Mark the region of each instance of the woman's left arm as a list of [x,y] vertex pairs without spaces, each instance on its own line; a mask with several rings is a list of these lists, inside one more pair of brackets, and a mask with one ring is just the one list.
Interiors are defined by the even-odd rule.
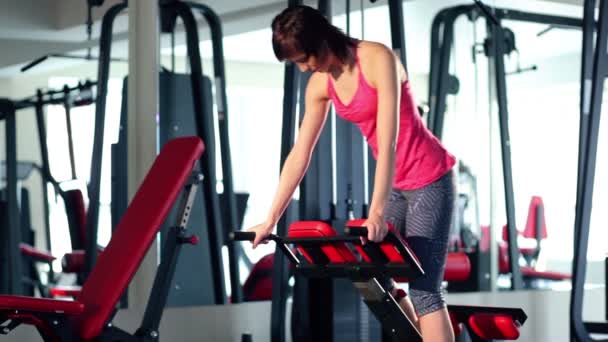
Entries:
[[384,219],[384,212],[392,187],[394,175],[396,142],[399,124],[399,115],[400,91],[396,57],[391,50],[383,46],[374,51],[372,69],[372,81],[376,86],[378,95],[377,116],[376,126],[378,151],[372,198],[368,217],[365,224],[368,229],[368,239],[372,241],[381,241],[387,233],[388,228]]

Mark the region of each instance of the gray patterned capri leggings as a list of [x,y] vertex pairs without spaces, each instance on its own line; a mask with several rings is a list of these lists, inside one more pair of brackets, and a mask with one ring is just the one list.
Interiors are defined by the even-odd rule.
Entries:
[[452,170],[433,183],[419,189],[411,190],[405,190],[393,189],[385,210],[385,219],[393,225],[405,237],[407,242],[421,263],[426,274],[409,283],[409,294],[418,317],[434,312],[445,307],[445,301],[441,289],[441,285],[444,275],[448,244],[448,240],[454,205],[455,187]]

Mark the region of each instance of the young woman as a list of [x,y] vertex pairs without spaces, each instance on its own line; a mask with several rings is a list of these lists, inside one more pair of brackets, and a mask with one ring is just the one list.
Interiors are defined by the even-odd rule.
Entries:
[[[295,63],[301,71],[312,71],[305,95],[305,113],[296,142],[285,162],[276,194],[266,221],[249,229],[256,232],[254,248],[271,233],[287,206],[308,167],[313,150],[326,119],[330,101],[335,107],[337,114],[358,126],[370,146],[377,161],[372,199],[367,220],[368,241],[381,241],[389,230],[386,222],[390,222],[403,234],[424,268],[426,275],[410,282],[409,295],[398,299],[406,314],[418,325],[425,341],[453,341],[454,337],[444,299],[440,288],[443,277],[454,197],[454,186],[451,170],[456,160],[425,127],[415,105],[406,73],[403,67],[390,49],[379,43],[353,39],[334,26],[318,11],[306,6],[295,6],[284,10],[272,22],[274,52],[278,59]],[[387,279],[389,287],[395,295],[401,292],[394,288],[392,280]]]

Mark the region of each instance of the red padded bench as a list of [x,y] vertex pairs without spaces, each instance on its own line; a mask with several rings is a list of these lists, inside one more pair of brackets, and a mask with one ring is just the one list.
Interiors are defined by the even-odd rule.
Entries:
[[[78,301],[71,301],[13,296],[0,296],[0,333],[5,334],[20,324],[28,324],[35,325],[45,341],[70,341],[81,340],[112,341],[130,334],[110,324],[119,298],[123,294],[166,218],[176,199],[190,177],[194,166],[204,149],[202,141],[195,137],[173,139],[166,143],[157,157],[113,234],[111,239],[82,288]],[[184,227],[177,226],[176,230],[185,231]],[[162,315],[162,307],[157,309]]]
[[[564,273],[553,271],[541,271],[529,266],[520,266],[520,271],[524,280],[528,281],[538,280],[561,281],[570,280],[572,275]],[[499,247],[499,273],[504,274],[510,273],[509,259],[508,252],[508,244],[500,244]]]
[[[269,239],[274,240],[295,266],[297,271],[308,276],[346,277],[351,279],[362,295],[366,304],[381,322],[385,331],[395,340],[422,341],[420,333],[403,312],[393,297],[375,278],[381,276],[404,277],[411,280],[423,274],[422,267],[405,242],[391,227],[384,241],[377,243],[369,242],[361,245],[360,236],[367,236],[367,230],[361,226],[365,220],[355,220],[348,223],[345,232],[350,236],[338,236],[332,227],[322,221],[302,221],[294,223],[290,226],[287,239],[270,234]],[[467,306],[447,306],[457,335],[461,333],[464,326],[477,340],[502,339],[506,340],[519,338],[519,328],[527,318],[522,309]],[[256,234],[251,232],[233,232],[232,236],[233,240],[252,240]],[[461,260],[456,273],[459,278],[467,276],[470,271],[470,265]],[[291,243],[295,245],[297,251],[304,260],[300,260],[286,245]]]
[[[517,235],[533,242],[533,247],[519,247],[519,251],[526,261],[528,265],[520,267],[521,275],[527,283],[536,280],[563,281],[571,279],[571,275],[566,273],[551,271],[542,271],[535,268],[536,262],[540,253],[541,241],[545,240],[548,236],[543,199],[539,196],[532,196],[529,205],[527,218],[525,228],[523,232],[517,230]],[[508,228],[506,224],[503,228],[503,242],[499,247],[499,271],[502,275],[510,273],[508,250]]]

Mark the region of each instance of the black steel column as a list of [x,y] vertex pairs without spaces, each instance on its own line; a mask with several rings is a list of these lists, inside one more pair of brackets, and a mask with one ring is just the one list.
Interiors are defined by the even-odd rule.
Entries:
[[435,100],[435,108],[433,112],[433,125],[431,129],[433,133],[438,139],[442,139],[444,120],[446,112],[447,92],[447,86],[449,75],[449,70],[452,44],[453,42],[453,29],[454,17],[449,17],[447,22],[444,24],[443,39],[439,53],[439,73],[435,90],[433,96]]
[[74,152],[73,139],[72,129],[71,114],[71,106],[70,91],[68,86],[64,84],[63,93],[63,104],[65,113],[67,135],[68,141],[68,147],[70,162],[70,167],[72,179],[76,179],[76,168]]
[[517,241],[517,232],[515,216],[514,195],[512,173],[510,138],[508,123],[507,89],[504,65],[504,32],[500,24],[488,23],[491,26],[493,55],[494,63],[500,132],[505,199],[508,233],[508,243],[509,265],[511,273],[511,289],[515,290],[523,288],[523,281],[519,267],[519,251]]
[[427,119],[427,127],[433,131],[434,126],[436,102],[438,95],[436,91],[438,81],[437,80],[439,73],[441,45],[440,38],[443,37],[442,31],[444,24],[444,14],[447,10],[441,10],[434,18],[432,22],[431,31],[430,56],[429,74],[428,95],[427,101],[429,106],[429,111]]
[[[271,307],[271,342],[277,342],[285,341],[286,329],[286,304],[288,293],[288,275],[287,261],[283,253],[277,249],[274,254],[273,274],[272,283],[273,293]],[[283,112],[281,146],[280,165],[281,171],[294,142],[294,136],[296,121],[296,109],[299,79],[300,74],[294,63],[289,63],[285,65],[284,77]],[[293,208],[296,204],[292,202],[277,224],[277,235],[282,236],[286,236],[290,219],[289,215],[293,212]],[[288,0],[289,7],[303,4],[301,0]]]
[[2,99],[0,102],[0,109],[5,120],[6,158],[6,194],[7,210],[4,230],[3,264],[1,269],[2,273],[2,287],[0,291],[5,294],[20,295],[24,295],[24,288],[21,281],[23,275],[19,245],[21,241],[21,230],[17,190],[17,153],[16,122],[16,110],[14,105],[11,101]]
[[[226,81],[223,48],[223,37],[221,21],[215,12],[207,6],[199,3],[187,2],[189,6],[201,12],[207,21],[211,32],[216,95],[216,103],[218,111],[218,122],[222,169],[223,194],[220,198],[222,207],[226,209],[228,222],[223,225],[223,238],[224,242],[228,241],[228,234],[232,231],[240,230],[242,228],[238,226],[236,198],[234,188],[233,173],[229,135],[228,108],[226,89]],[[238,262],[240,259],[240,244],[228,243],[224,243],[228,250],[229,264],[229,269],[231,284],[231,303],[237,303],[242,301],[242,290],[240,284],[240,280]]]
[[182,191],[182,197],[178,208],[176,222],[174,226],[170,227],[162,247],[162,259],[157,269],[153,285],[140,327],[136,332],[136,336],[140,336],[147,340],[152,337],[151,341],[158,341],[158,329],[171,288],[181,249],[183,244],[187,243],[192,244],[194,236],[188,236],[186,228],[191,212],[199,183],[203,176],[195,173],[189,182]]
[[50,216],[50,212],[47,187],[48,181],[51,177],[47,143],[46,128],[42,100],[42,93],[39,89],[37,92],[37,102],[35,106],[35,111],[41,157],[42,186],[45,231],[46,247],[47,251],[51,251]]
[[99,60],[97,82],[97,94],[95,110],[95,120],[90,175],[88,188],[89,202],[86,223],[86,233],[87,237],[85,259],[85,279],[91,271],[96,261],[97,253],[97,239],[99,215],[101,178],[104,138],[106,104],[112,42],[112,33],[113,23],[117,15],[127,7],[127,3],[123,2],[110,8],[103,17],[101,30],[99,50]]
[[[203,182],[203,192],[210,195],[204,200],[208,217],[209,227],[210,255],[212,259],[211,265],[215,279],[214,284],[214,294],[216,304],[224,304],[226,301],[225,284],[223,272],[223,261],[221,253],[222,239],[221,231],[222,227],[220,204],[216,188],[217,179],[215,166],[216,158],[216,153],[213,117],[205,117],[202,98],[198,96],[193,96],[193,102],[197,135],[206,143],[206,152],[198,159],[205,178]],[[171,3],[171,8],[175,10],[178,16],[182,19],[185,29],[188,54],[191,72],[191,83],[193,94],[201,94],[203,77],[199,43],[198,31],[195,18],[187,3],[177,2]]]
[[[577,199],[576,208],[574,247],[574,257],[572,267],[572,287],[570,303],[571,333],[571,338],[576,341],[598,341],[590,337],[590,332],[583,322],[583,302],[586,273],[587,257],[595,174],[602,99],[605,79],[608,74],[608,1],[602,0],[600,4],[600,10],[597,33],[597,39],[594,52],[590,105],[588,112],[585,112],[585,106],[580,107],[583,111],[580,116],[588,115],[589,125],[587,133],[584,154],[579,155],[579,164],[582,168],[583,174],[578,176],[580,195]],[[585,6],[585,15],[592,15],[593,11],[587,11],[590,0],[587,0]],[[583,82],[582,87],[587,87]]]
[[391,29],[391,33],[392,47],[395,52],[398,52],[401,61],[406,71],[408,70],[407,66],[406,49],[405,41],[404,22],[403,9],[402,0],[388,0],[389,12],[390,23]]
[[[331,341],[333,329],[333,303],[332,280],[327,278],[322,279],[318,278],[312,279],[296,273],[293,294],[291,326],[291,336],[293,341]],[[330,221],[333,215],[332,186],[332,126],[326,123],[332,118],[328,118],[320,134],[317,146],[314,150],[306,174],[301,183],[299,201],[293,205],[298,207],[298,219],[306,219]],[[299,73],[298,89],[294,88],[299,102],[299,109],[298,124],[304,119],[305,110],[305,91],[312,72]],[[319,11],[331,21],[331,1],[321,0],[317,2]],[[313,300],[322,296],[326,299],[322,301]],[[350,1],[346,0],[346,6],[350,7]]]
[[587,138],[589,127],[589,114],[591,103],[591,91],[593,79],[594,48],[595,16],[596,0],[587,0],[584,2],[583,15],[583,24],[582,28],[583,32],[582,43],[581,66],[580,108],[579,131],[578,161],[577,184],[577,197],[576,201],[579,203],[583,184],[581,178],[584,173],[584,160],[580,157],[585,155],[587,147]]

